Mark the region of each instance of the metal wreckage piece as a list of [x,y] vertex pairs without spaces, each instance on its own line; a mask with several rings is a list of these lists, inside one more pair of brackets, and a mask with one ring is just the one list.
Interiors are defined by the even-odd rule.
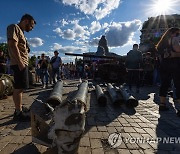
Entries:
[[[48,125],[43,122],[42,122],[40,118],[33,115],[32,120],[34,119],[36,124],[32,124],[32,126],[36,127],[35,129],[37,129],[37,123],[38,123],[39,132],[44,133],[44,138],[40,138],[38,139],[43,139],[43,143],[42,141],[41,144],[48,146],[52,149],[49,150],[55,149],[53,148],[57,149],[56,153],[61,154],[76,154],[78,150],[79,146],[79,143],[85,128],[85,120],[86,104],[88,89],[88,83],[89,82],[85,81],[80,84],[78,89],[75,95],[69,100],[67,100],[59,103],[59,105],[55,107],[55,109],[53,112],[53,124],[49,125]],[[56,95],[53,94],[53,91],[50,96],[52,98],[47,100],[51,100],[50,104],[57,104],[56,100],[57,102],[56,96],[59,95],[58,90]],[[60,90],[61,94],[62,94],[61,88],[60,88],[55,87]],[[53,103],[52,97],[53,98],[55,99],[55,103]],[[37,131],[36,132],[36,136],[38,136]],[[40,121],[41,121],[42,125],[41,127]],[[46,129],[42,130],[40,129],[44,129],[42,127],[43,127]],[[59,86],[61,86],[60,84],[59,82]],[[62,99],[58,99],[60,100],[62,101]],[[52,153],[54,152],[50,152],[48,153]],[[33,136],[33,131],[32,134]]]
[[132,108],[137,107],[139,103],[138,104],[138,100],[133,97],[128,91],[129,90],[125,89],[122,85],[121,87],[120,85],[119,90],[123,97],[126,103],[125,103],[128,108]]
[[99,104],[99,105],[104,106],[105,106],[107,102],[107,98],[102,89],[99,85],[97,85],[95,86],[96,92],[97,100]]
[[54,87],[52,92],[51,92],[50,96],[47,100],[46,103],[50,105],[54,108],[57,106],[62,103],[62,99],[63,87],[63,80],[62,82],[61,80],[57,82]]
[[14,81],[13,76],[8,75],[6,74],[2,74],[0,78],[0,98],[2,98],[6,96],[11,95],[13,92],[13,88],[14,90],[13,85]]
[[113,84],[108,83],[107,86],[108,92],[113,103],[113,105],[122,105],[124,103],[124,99],[123,99],[122,95],[118,95],[115,89],[112,85]]

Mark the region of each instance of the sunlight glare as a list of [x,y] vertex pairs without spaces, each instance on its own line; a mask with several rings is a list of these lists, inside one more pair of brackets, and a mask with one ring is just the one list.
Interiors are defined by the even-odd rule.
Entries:
[[172,0],[156,0],[155,2],[154,0],[153,8],[152,9],[155,14],[159,15],[163,15],[169,12],[170,11],[173,4]]

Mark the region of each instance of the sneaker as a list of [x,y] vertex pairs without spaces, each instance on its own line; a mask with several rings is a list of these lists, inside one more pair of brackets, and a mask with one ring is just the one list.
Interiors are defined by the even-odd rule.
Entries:
[[46,88],[44,84],[42,87],[42,88]]
[[29,116],[26,115],[21,111],[18,115],[15,111],[14,115],[13,120],[21,122],[30,122],[30,120],[31,120]]

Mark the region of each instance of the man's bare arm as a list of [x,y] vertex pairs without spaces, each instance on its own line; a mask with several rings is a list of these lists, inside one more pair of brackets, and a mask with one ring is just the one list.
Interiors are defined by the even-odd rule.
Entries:
[[22,60],[20,54],[17,44],[17,42],[15,40],[11,39],[12,40],[8,40],[8,45],[10,49],[12,52],[13,55],[14,53],[14,57],[18,63],[18,66],[20,70],[23,70],[25,67],[25,65]]

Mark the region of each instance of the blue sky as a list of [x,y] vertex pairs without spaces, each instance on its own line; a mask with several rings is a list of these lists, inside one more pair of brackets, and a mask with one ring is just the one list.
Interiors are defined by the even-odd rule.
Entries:
[[140,43],[140,31],[142,23],[150,17],[162,14],[180,14],[180,0],[1,0],[0,19],[0,42],[6,42],[6,28],[9,24],[18,23],[22,15],[26,13],[30,14],[36,19],[37,24],[32,32],[25,33],[31,48],[31,55],[40,55],[41,53],[45,53],[50,56],[52,56],[54,50],[59,50],[61,56],[64,62],[72,61],[74,57],[69,57],[64,55],[65,52],[78,53],[89,52],[96,52],[97,48],[97,44],[101,35],[106,35],[108,42],[110,52],[114,52],[120,55],[126,54],[132,47],[132,43]]

